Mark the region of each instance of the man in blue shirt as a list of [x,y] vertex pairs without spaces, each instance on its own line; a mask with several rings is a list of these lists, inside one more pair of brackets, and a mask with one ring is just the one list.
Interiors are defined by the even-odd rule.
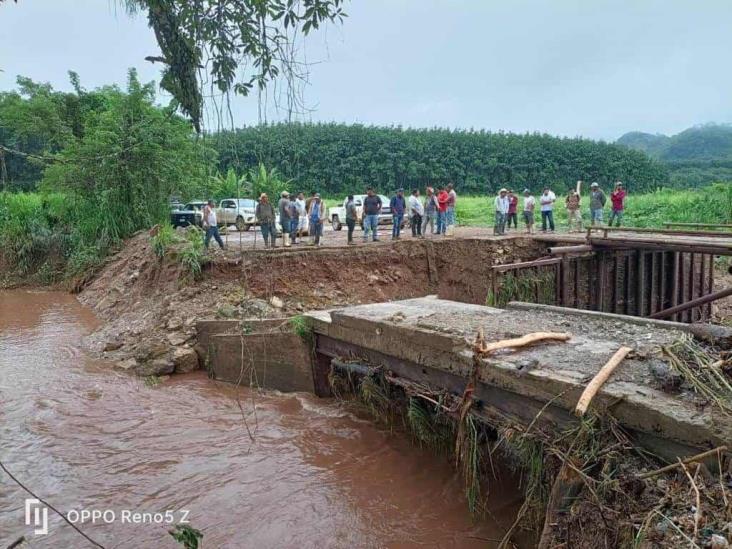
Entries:
[[401,226],[403,221],[404,215],[406,208],[406,202],[403,195],[403,189],[399,188],[395,196],[392,197],[390,203],[390,207],[393,218],[392,240],[400,239]]

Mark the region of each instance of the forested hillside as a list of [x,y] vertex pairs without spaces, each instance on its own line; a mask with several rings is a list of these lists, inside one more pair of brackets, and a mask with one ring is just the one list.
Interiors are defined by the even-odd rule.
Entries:
[[650,190],[667,183],[667,173],[664,167],[644,154],[617,145],[576,138],[561,138],[537,134],[518,134],[438,129],[410,129],[337,124],[275,124],[241,129],[214,135],[212,140],[219,152],[219,170],[224,172],[231,167],[240,173],[260,163],[277,168],[282,175],[295,181],[299,187],[338,194],[372,185],[385,192],[398,187],[410,187],[454,181],[464,193],[492,193],[501,186],[530,187],[535,190],[547,183],[561,189],[573,185],[578,180],[608,182],[621,179],[636,191]]
[[732,179],[732,125],[707,124],[690,128],[673,136],[657,135],[640,132],[629,132],[617,140],[618,144],[646,153],[662,162],[668,167],[671,181],[674,186],[697,186],[712,182]]

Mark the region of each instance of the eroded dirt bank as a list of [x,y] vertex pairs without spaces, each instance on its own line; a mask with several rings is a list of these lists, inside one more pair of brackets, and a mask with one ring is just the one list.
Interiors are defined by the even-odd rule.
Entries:
[[385,245],[365,245],[337,248],[299,248],[221,253],[213,249],[200,281],[190,280],[173,255],[161,259],[154,254],[148,233],[140,233],[129,241],[79,294],[80,301],[89,306],[107,322],[86,340],[91,349],[115,361],[118,367],[144,375],[163,375],[195,369],[199,365],[193,347],[195,334],[194,321],[205,318],[261,318],[285,316],[309,310],[438,294],[442,297],[475,303],[485,303],[490,277],[490,267],[497,264],[534,258],[544,253],[544,246],[524,238],[495,240],[478,238],[403,241]]

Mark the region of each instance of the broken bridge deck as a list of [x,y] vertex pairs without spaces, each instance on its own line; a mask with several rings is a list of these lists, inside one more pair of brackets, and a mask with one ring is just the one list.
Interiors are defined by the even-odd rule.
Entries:
[[560,428],[577,421],[572,412],[585,386],[620,346],[627,345],[634,350],[597,394],[591,406],[598,410],[608,410],[641,445],[668,459],[692,454],[732,441],[732,419],[713,406],[701,406],[692,394],[670,394],[663,391],[651,369],[661,367],[661,347],[672,343],[685,333],[673,323],[651,322],[645,325],[572,312],[498,309],[428,297],[401,301],[356,306],[307,314],[315,335],[315,358],[314,367],[316,391],[323,395],[329,392],[327,377],[334,357],[383,367],[399,377],[462,396],[473,364],[471,343],[480,328],[488,342],[517,337],[540,331],[569,332],[572,338],[565,342],[543,342],[524,348],[499,351],[481,361],[474,395],[486,415],[528,425],[538,417],[541,423]]

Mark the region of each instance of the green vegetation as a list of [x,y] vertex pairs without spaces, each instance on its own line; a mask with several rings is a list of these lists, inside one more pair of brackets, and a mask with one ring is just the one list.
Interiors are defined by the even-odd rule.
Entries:
[[642,132],[629,132],[618,139],[617,143],[646,153],[664,163],[669,169],[669,185],[679,188],[695,187],[717,181],[725,181],[732,180],[732,125],[707,124],[693,127],[673,136],[647,134]]
[[203,537],[203,533],[189,525],[176,524],[173,530],[169,530],[169,534],[186,549],[197,549],[201,546],[201,541]]
[[[210,180],[208,176],[214,153],[195,137],[190,124],[175,114],[173,107],[159,107],[154,104],[153,83],[142,85],[131,69],[126,91],[110,86],[89,92],[82,88],[76,75],[71,73],[74,93],[56,92],[48,85],[19,78],[20,91],[0,94],[0,129],[4,142],[27,150],[4,155],[8,158],[7,174],[2,178],[4,191],[0,194],[0,263],[16,277],[35,276],[38,282],[47,283],[80,276],[100,263],[103,257],[135,232],[167,220],[169,197],[174,194],[189,194],[206,187]],[[11,190],[36,190],[20,194]],[[155,251],[162,253],[164,242]]]
[[455,131],[444,129],[403,129],[399,127],[373,127],[339,124],[277,124],[245,128],[230,132],[222,132],[213,140],[219,154],[219,170],[224,171],[233,168],[240,174],[261,163],[276,168],[286,177],[294,180],[298,190],[315,190],[327,194],[343,194],[347,192],[361,192],[370,184],[387,195],[398,187],[410,188],[453,181],[462,194],[492,193],[505,184],[536,190],[546,183],[562,188],[574,184],[578,179],[608,183],[619,178],[637,192],[652,190],[665,183],[667,176],[665,168],[645,155],[622,146],[575,138],[561,138],[537,134],[522,135],[479,131]]

